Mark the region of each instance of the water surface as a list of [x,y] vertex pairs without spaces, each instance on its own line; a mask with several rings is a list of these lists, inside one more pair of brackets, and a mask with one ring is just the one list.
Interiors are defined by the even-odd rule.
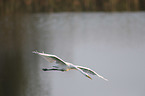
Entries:
[[[23,38],[20,43],[20,49],[22,60],[21,67],[23,71],[21,71],[23,75],[17,88],[19,88],[19,96],[28,96],[32,95],[39,96],[69,96],[89,96],[87,95],[96,96],[96,95],[103,96],[138,96],[145,96],[145,82],[144,84],[145,78],[144,71],[145,65],[145,27],[144,29],[145,21],[145,13],[57,13],[55,14],[41,14],[25,15],[20,17],[22,18],[18,20],[20,21],[14,20],[14,22],[20,22],[17,25],[21,26],[19,30],[16,30],[21,32],[20,38]],[[92,76],[93,80],[90,80],[84,76],[79,72],[74,70],[67,72],[43,72],[41,69],[45,67],[50,67],[52,65],[39,56],[30,53],[34,50],[54,54],[58,56],[67,62],[71,62],[75,64],[85,66],[90,68],[94,70],[99,74],[110,80],[107,82],[101,79],[96,76]],[[11,24],[6,26],[19,29]],[[5,22],[10,22],[8,18],[8,21],[2,21]]]

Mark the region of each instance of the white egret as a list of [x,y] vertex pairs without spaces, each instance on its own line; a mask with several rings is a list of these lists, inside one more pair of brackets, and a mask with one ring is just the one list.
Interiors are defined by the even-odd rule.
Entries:
[[89,68],[85,67],[72,64],[64,61],[55,55],[48,54],[42,53],[36,52],[38,51],[34,51],[32,52],[41,56],[47,60],[47,61],[51,63],[55,62],[57,65],[53,66],[53,68],[45,68],[41,70],[46,71],[53,71],[51,70],[59,71],[63,71],[61,72],[68,71],[74,69],[79,71],[84,75],[90,79],[92,79],[87,73],[94,75],[96,75],[101,78],[107,81],[109,81],[102,76],[98,74],[94,71]]

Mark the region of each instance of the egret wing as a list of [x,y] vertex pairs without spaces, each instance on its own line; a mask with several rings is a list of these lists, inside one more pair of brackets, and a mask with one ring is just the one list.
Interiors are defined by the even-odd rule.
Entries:
[[89,68],[80,66],[78,66],[76,67],[87,73],[94,75],[96,75],[101,78],[107,81],[108,81],[108,80],[94,71]]
[[89,68],[81,66],[76,66],[85,72],[93,75],[97,75],[95,74],[97,73]]
[[47,61],[51,63],[55,62],[59,64],[63,64],[66,65],[65,61],[64,61],[55,55],[48,54],[42,53],[36,52],[38,51],[34,51],[32,52],[41,56],[47,60]]

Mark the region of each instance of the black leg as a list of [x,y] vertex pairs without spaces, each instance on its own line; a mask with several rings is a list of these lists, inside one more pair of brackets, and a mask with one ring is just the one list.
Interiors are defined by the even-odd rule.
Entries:
[[47,69],[49,68],[44,68],[41,70],[46,71],[54,71],[52,70],[60,71],[64,71],[66,70],[55,68]]
[[45,68],[41,69],[44,71],[48,71],[49,70]]

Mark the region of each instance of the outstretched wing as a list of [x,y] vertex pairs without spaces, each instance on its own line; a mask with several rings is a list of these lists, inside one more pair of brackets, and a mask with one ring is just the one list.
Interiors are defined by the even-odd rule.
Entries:
[[76,67],[87,73],[94,75],[96,75],[101,78],[107,81],[108,81],[108,80],[94,71],[89,68],[80,66],[78,66]]
[[36,52],[38,51],[34,51],[32,52],[41,56],[47,60],[47,61],[51,63],[55,62],[59,64],[63,64],[66,65],[65,61],[64,61],[55,55],[48,54],[42,53]]

